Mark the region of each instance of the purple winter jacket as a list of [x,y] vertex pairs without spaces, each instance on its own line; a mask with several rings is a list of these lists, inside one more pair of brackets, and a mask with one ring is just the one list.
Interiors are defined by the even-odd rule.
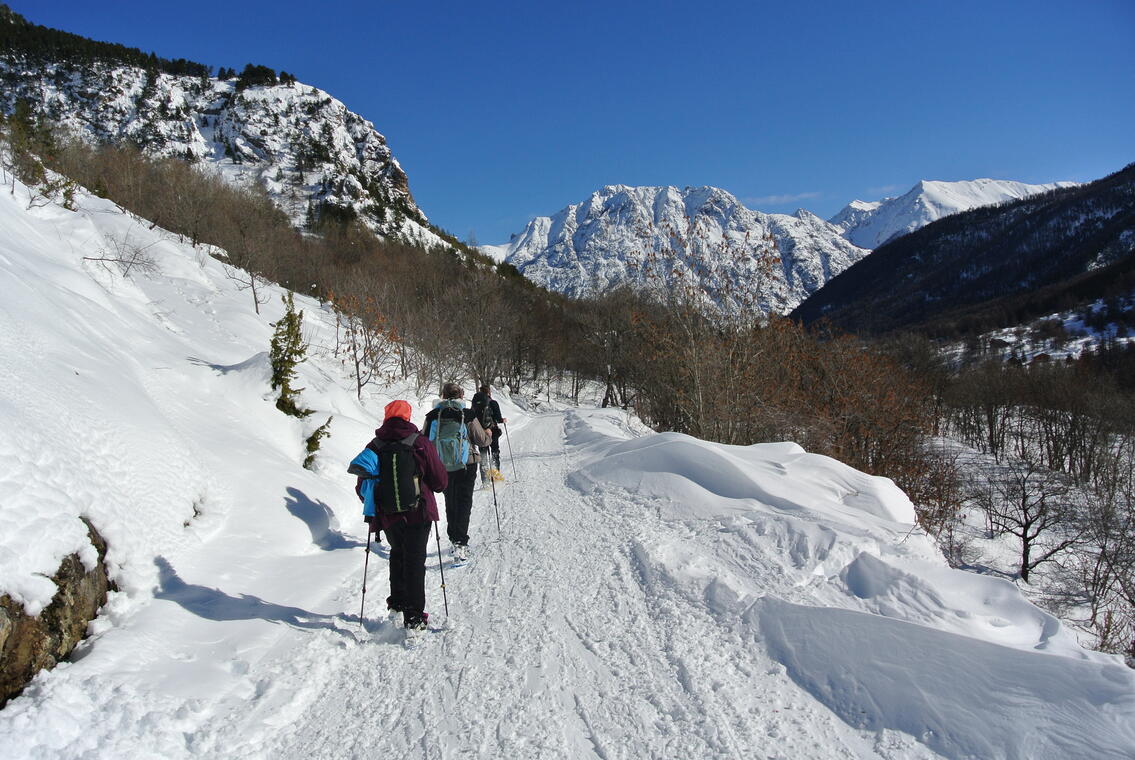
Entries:
[[[403,515],[393,515],[379,514],[371,518],[366,518],[371,524],[372,529],[385,530],[391,525],[403,521],[409,524],[419,524],[425,519],[436,522],[439,518],[434,492],[442,492],[448,483],[448,474],[437,453],[435,445],[424,436],[414,424],[399,417],[390,417],[375,433],[375,439],[383,442],[401,440],[414,433],[419,433],[419,437],[415,440],[413,447],[418,467],[421,487],[421,497],[425,508],[415,510]],[[356,493],[360,493],[361,477],[356,483]]]

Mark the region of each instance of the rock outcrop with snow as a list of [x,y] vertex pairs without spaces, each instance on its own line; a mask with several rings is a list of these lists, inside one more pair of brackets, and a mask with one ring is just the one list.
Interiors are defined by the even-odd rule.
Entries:
[[375,125],[347,109],[343,103],[315,87],[296,82],[238,88],[238,80],[176,75],[110,62],[41,62],[12,52],[0,56],[0,112],[11,113],[19,99],[27,100],[34,113],[61,129],[91,143],[135,144],[150,156],[189,158],[215,170],[235,185],[261,185],[298,227],[326,204],[351,211],[378,234],[429,246],[443,244],[413,200],[406,175]]

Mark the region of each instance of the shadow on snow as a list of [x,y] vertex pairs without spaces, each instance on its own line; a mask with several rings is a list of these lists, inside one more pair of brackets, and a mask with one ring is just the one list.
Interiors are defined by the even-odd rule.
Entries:
[[364,543],[346,536],[339,530],[337,519],[328,505],[321,501],[314,501],[297,488],[288,487],[285,502],[288,511],[307,525],[312,537],[312,543],[322,549],[328,551],[361,547]]
[[[354,636],[353,632],[344,630],[337,623],[359,624],[359,615],[341,613],[333,615],[315,613],[296,607],[275,604],[249,594],[230,595],[218,589],[195,584],[187,584],[164,557],[158,556],[154,561],[159,571],[159,588],[154,595],[157,599],[169,600],[200,617],[216,621],[233,621],[259,619],[303,629],[313,630],[324,629],[347,636]],[[382,629],[383,625],[378,620],[366,620],[365,629],[372,633]]]

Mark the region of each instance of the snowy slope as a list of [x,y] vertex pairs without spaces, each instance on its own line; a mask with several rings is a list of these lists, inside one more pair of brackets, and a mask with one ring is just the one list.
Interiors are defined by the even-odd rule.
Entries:
[[1073,186],[1077,183],[1068,182],[1034,185],[1011,181],[987,179],[957,182],[921,181],[905,194],[875,202],[853,201],[828,222],[840,229],[849,241],[862,248],[874,249],[894,238],[914,231],[945,216],[978,207],[1019,199],[1058,188]]
[[[112,569],[121,587],[73,661],[44,674],[0,713],[0,745],[4,758],[308,758],[383,757],[649,758],[1121,758],[1135,745],[1135,679],[1117,658],[1081,650],[1061,622],[1031,605],[1008,582],[949,570],[912,526],[912,506],[894,485],[783,442],[736,448],[645,430],[621,411],[545,408],[529,414],[502,398],[509,424],[503,486],[475,494],[472,562],[444,573],[448,616],[432,549],[425,581],[433,628],[418,648],[404,649],[401,632],[382,613],[386,571],[382,546],[372,553],[364,622],[358,619],[365,537],[345,463],[370,437],[375,411],[392,396],[411,397],[420,423],[423,403],[400,388],[374,388],[361,404],[329,352],[331,317],[316,303],[297,297],[314,349],[299,378],[315,417],[303,424],[276,412],[268,387],[265,351],[279,303],[259,318],[216,260],[134,222],[103,201],[83,196],[77,213],[50,206],[30,209],[19,186],[0,202],[0,587],[35,609],[51,596],[40,577],[70,551],[90,553],[77,516],[86,514],[110,540]],[[160,272],[128,279],[89,260],[123,239],[150,248]],[[303,436],[330,413],[336,418],[315,472],[301,469]]]
[[763,314],[788,312],[828,280],[869,253],[842,240],[839,231],[806,210],[794,215],[769,215],[747,209],[730,194],[717,188],[631,187],[616,184],[597,191],[582,203],[570,205],[552,217],[536,217],[504,246],[485,246],[490,255],[503,256],[529,279],[549,289],[575,297],[600,294],[623,285],[665,294],[684,284],[696,291],[706,305],[727,313],[754,312]]
[[53,124],[92,143],[137,144],[150,156],[192,158],[238,185],[261,185],[298,227],[306,222],[310,205],[324,202],[350,208],[378,234],[400,237],[426,246],[447,245],[432,230],[410,194],[407,176],[374,125],[325,92],[301,83],[251,87],[238,91],[235,80],[172,75],[124,65],[27,62],[17,54],[0,55],[0,112],[11,113],[21,97]]

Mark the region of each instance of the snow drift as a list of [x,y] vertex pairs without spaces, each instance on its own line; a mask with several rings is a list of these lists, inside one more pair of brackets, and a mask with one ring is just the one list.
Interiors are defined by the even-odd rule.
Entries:
[[869,730],[894,729],[915,737],[946,758],[1118,757],[1135,744],[1135,675],[1117,658],[1083,650],[1060,621],[1026,601],[1010,582],[947,568],[927,540],[913,529],[913,505],[889,480],[868,476],[827,457],[809,454],[794,444],[761,444],[745,447],[711,444],[678,434],[660,434],[623,442],[600,441],[590,430],[574,437],[602,452],[595,461],[573,474],[570,481],[587,494],[609,494],[613,489],[650,502],[669,522],[719,521],[730,538],[714,550],[697,554],[681,539],[641,548],[648,571],[707,603],[723,626],[736,627],[785,667],[791,679],[851,725]]

